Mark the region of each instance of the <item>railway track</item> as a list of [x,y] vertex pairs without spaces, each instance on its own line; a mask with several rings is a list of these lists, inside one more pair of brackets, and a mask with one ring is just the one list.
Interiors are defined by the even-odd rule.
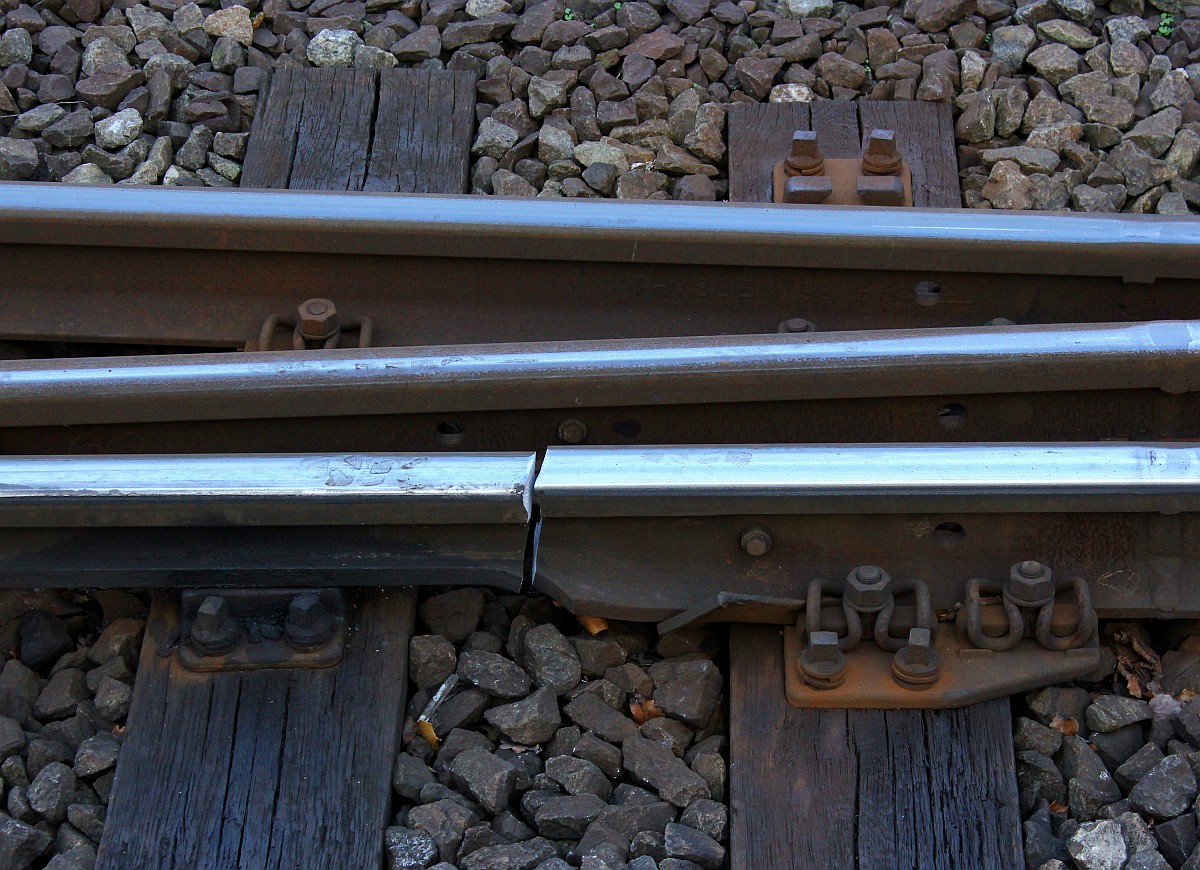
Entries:
[[[108,825],[79,835],[99,848],[99,867],[358,866],[552,867],[555,855],[586,867],[1023,866],[1042,823],[1028,802],[1032,726],[1051,732],[1069,758],[1088,731],[1109,764],[1104,702],[1053,689],[1034,696],[1032,718],[1076,721],[1077,735],[1021,719],[1018,792],[1009,696],[1105,672],[1106,620],[1200,617],[1197,365],[1199,223],[1182,219],[668,204],[542,203],[292,192],[73,189],[0,184],[0,260],[7,285],[0,395],[0,585],[13,599],[31,589],[151,590],[143,646],[58,663],[84,681],[105,667],[136,689],[115,718],[25,712],[23,723],[69,742],[65,721],[128,733],[118,764],[79,780],[107,808]],[[1082,817],[1094,784],[1080,762],[1037,794],[1090,824],[1119,799],[1165,826],[1181,823],[1119,793]],[[96,812],[64,809],[53,848],[29,834],[37,868]],[[48,793],[2,771],[16,823],[50,820],[10,796]],[[1155,744],[1141,706],[1123,734]],[[1045,835],[1062,846],[1077,833],[1046,818]],[[110,345],[127,356],[70,356]],[[1187,707],[1167,726],[1186,738]],[[798,832],[795,813],[821,820]]]

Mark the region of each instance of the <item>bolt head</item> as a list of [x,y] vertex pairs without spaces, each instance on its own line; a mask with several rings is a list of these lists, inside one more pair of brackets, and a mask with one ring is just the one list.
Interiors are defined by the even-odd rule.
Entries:
[[798,130],[793,133],[792,141],[791,156],[820,156],[819,146],[816,133],[812,131]]
[[294,597],[290,603],[287,616],[288,621],[297,626],[307,628],[312,627],[321,617],[324,613],[325,609],[320,600],[319,594],[315,592],[305,592]]
[[284,626],[284,632],[289,643],[301,651],[311,650],[326,643],[332,638],[334,629],[334,619],[321,600],[319,593],[312,591],[298,593],[290,602]]
[[838,640],[835,632],[819,631],[810,634],[808,645],[799,657],[799,667],[802,679],[809,685],[818,689],[832,689],[843,683],[846,677],[846,662],[844,654],[838,649]]
[[586,424],[579,420],[573,418],[569,418],[560,422],[557,433],[561,442],[568,444],[578,444],[583,442],[587,438],[588,430]]
[[210,595],[205,598],[198,609],[195,621],[207,627],[215,627],[220,625],[232,616],[227,600],[223,597]]
[[304,337],[313,339],[326,338],[339,330],[340,326],[340,318],[335,305],[331,300],[317,298],[308,300],[300,305],[298,309],[299,330]]
[[816,133],[811,131],[797,130],[793,135],[791,150],[789,157],[785,160],[785,167],[791,173],[808,175],[820,173],[823,167],[823,157],[818,144]]
[[895,174],[900,168],[902,160],[898,150],[894,130],[874,129],[868,135],[866,148],[863,156],[862,163],[864,170],[872,174],[881,175]]
[[773,544],[773,540],[769,530],[761,526],[753,526],[744,530],[741,535],[740,544],[743,551],[753,557],[763,556],[770,550]]
[[897,152],[895,131],[886,129],[872,129],[868,136],[867,153],[883,156],[894,156]]
[[856,568],[847,576],[845,598],[859,612],[876,612],[883,608],[890,596],[887,590],[891,580],[890,575],[877,566],[867,565]]
[[190,634],[193,645],[202,653],[208,655],[219,655],[229,651],[236,645],[239,634],[238,624],[226,600],[220,596],[207,596],[198,609],[191,625]]
[[1040,607],[1054,598],[1055,589],[1051,570],[1041,563],[1033,560],[1027,560],[1011,566],[1009,577],[1004,589],[1004,596],[1019,606]]
[[910,630],[909,644],[896,652],[892,662],[892,679],[903,688],[920,691],[936,683],[940,673],[940,654],[931,646],[931,632],[927,629],[915,628]]
[[842,655],[838,647],[838,638],[835,632],[829,631],[818,631],[810,634],[809,639],[810,660],[814,662],[837,662]]
[[909,633],[906,658],[906,663],[914,665],[928,665],[936,654],[931,645],[931,632],[926,628],[912,628]]
[[778,333],[783,334],[792,334],[811,333],[816,331],[815,324],[805,318],[790,318],[780,323],[778,329]]

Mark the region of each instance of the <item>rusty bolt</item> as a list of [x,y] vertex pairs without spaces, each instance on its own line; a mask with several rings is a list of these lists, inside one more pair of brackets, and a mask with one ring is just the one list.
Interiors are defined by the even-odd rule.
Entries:
[[578,419],[573,418],[569,418],[564,420],[559,424],[557,432],[559,440],[567,444],[577,444],[581,443],[586,439],[588,432],[586,424]]
[[785,161],[785,171],[790,176],[805,175],[803,176],[820,175],[824,169],[824,163],[815,132],[798,130],[793,133],[791,153]]
[[310,299],[300,305],[298,309],[299,330],[302,337],[311,340],[320,340],[328,338],[338,332],[340,328],[340,317],[333,302],[326,299]]
[[940,671],[940,656],[932,644],[932,634],[929,628],[912,628],[909,633],[908,644],[894,654],[892,666],[892,675],[895,682],[902,687],[919,691],[927,688],[937,681]]
[[868,136],[866,149],[862,159],[862,167],[866,173],[874,175],[895,175],[900,171],[902,160],[897,148],[894,131],[883,129],[873,129]]
[[214,656],[229,652],[237,643],[239,636],[238,623],[232,613],[227,600],[220,596],[207,596],[200,605],[192,622],[190,633],[191,643],[201,654]]
[[1055,591],[1051,570],[1041,563],[1033,560],[1027,560],[1011,566],[1009,578],[1004,588],[1004,597],[1021,607],[1040,607],[1053,600]]
[[773,542],[771,534],[764,526],[749,526],[741,533],[740,540],[741,549],[747,554],[753,557],[763,556],[771,549]]
[[816,331],[815,324],[803,318],[795,317],[797,318],[790,318],[781,322],[778,327],[778,333],[783,334],[792,334],[811,333]]
[[296,595],[289,604],[284,630],[288,642],[295,648],[302,651],[312,650],[327,643],[332,639],[334,628],[334,619],[322,602],[319,592],[309,591]]
[[799,658],[799,666],[803,681],[814,688],[823,690],[836,688],[846,680],[846,660],[838,645],[838,637],[834,631],[819,631],[810,633],[808,645]]
[[883,608],[891,596],[887,589],[891,579],[890,575],[877,566],[863,565],[851,571],[846,580],[845,600],[857,611],[865,613],[877,612]]

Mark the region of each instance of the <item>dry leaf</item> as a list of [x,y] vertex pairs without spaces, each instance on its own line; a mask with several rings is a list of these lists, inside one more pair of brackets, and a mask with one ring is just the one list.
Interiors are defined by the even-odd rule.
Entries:
[[254,17],[252,21],[252,25],[253,29],[257,29],[261,27],[265,19],[265,15],[262,11]]
[[1049,811],[1052,813],[1060,813],[1068,811],[1068,807],[1059,803],[1052,801],[1049,805]]
[[579,624],[593,636],[609,629],[609,624],[606,619],[599,617],[581,615],[577,617]]
[[1126,689],[1131,697],[1138,699],[1148,699],[1161,691],[1162,666],[1158,655],[1152,647],[1144,627],[1136,622],[1110,623],[1105,630],[1105,644],[1110,647],[1116,657],[1116,672],[1124,680]]
[[645,722],[665,715],[652,698],[639,701],[631,702],[630,707],[631,716],[639,726]]
[[1055,716],[1050,723],[1050,727],[1058,731],[1065,736],[1075,736],[1078,732],[1079,728],[1078,723],[1074,718],[1067,718]]
[[431,722],[423,719],[419,719],[416,726],[417,734],[427,741],[435,751],[439,748],[440,742],[435,732]]

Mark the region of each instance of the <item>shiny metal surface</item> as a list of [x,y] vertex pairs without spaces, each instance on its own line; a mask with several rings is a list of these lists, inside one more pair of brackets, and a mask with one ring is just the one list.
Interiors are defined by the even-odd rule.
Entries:
[[731,445],[702,447],[557,447],[548,449],[535,485],[534,498],[544,517],[647,517],[716,516],[734,514],[887,514],[938,510],[998,513],[1071,512],[1174,512],[1200,510],[1200,448],[1172,444],[1103,444],[836,445],[794,446]]
[[1151,323],[905,330],[405,348],[128,357],[0,362],[0,426],[25,426],[540,409],[977,394],[1110,389],[1161,389],[1174,394],[1194,390],[1200,382],[1200,321],[1163,321]]
[[12,457],[0,459],[0,527],[137,526],[318,526],[487,523],[524,524],[529,521],[535,456],[528,453],[502,454],[440,454],[417,456],[384,454],[54,457]]
[[1137,282],[1167,277],[1194,278],[1200,243],[1200,223],[1193,219],[1142,215],[1047,215],[994,211],[906,209],[893,211],[832,207],[818,211],[774,205],[511,200],[487,197],[156,188],[105,190],[10,182],[0,184],[0,235],[7,243],[44,244],[49,239],[70,239],[75,245],[180,248],[214,247],[225,250],[502,258],[764,265],[905,270],[1035,274],[1114,275]]

